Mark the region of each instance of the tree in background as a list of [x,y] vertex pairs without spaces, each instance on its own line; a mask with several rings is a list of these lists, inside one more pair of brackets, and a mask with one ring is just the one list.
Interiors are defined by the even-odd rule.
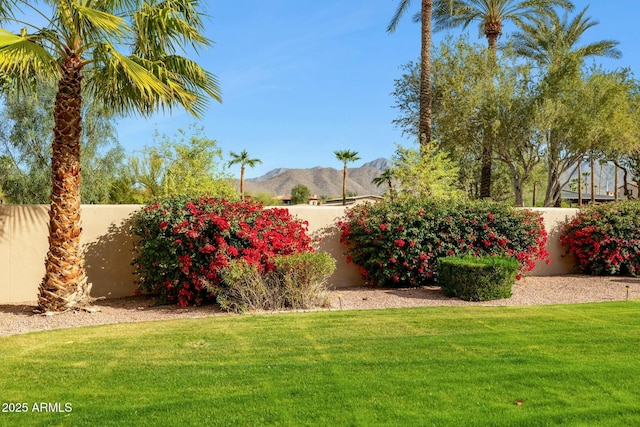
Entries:
[[389,195],[392,200],[395,198],[394,188],[393,187],[393,183],[394,173],[392,168],[387,168],[382,172],[380,176],[372,179],[372,183],[378,187],[384,184],[386,184],[388,188]]
[[573,143],[582,144],[571,131],[573,120],[567,121],[568,116],[584,107],[580,100],[574,96],[578,86],[583,87],[581,69],[587,57],[601,56],[619,58],[622,53],[616,48],[618,41],[604,40],[583,44],[579,44],[587,30],[599,23],[586,16],[587,7],[570,19],[566,14],[562,17],[555,11],[548,14],[534,25],[526,24],[522,26],[522,31],[514,33],[512,43],[516,53],[523,57],[532,59],[538,64],[543,76],[541,84],[541,103],[546,111],[546,128],[544,132],[547,138],[548,168],[547,188],[544,205],[559,205],[562,185],[560,181],[562,174],[584,156],[583,150],[567,149],[568,145]]
[[142,190],[143,201],[147,203],[152,202],[171,196],[199,197],[203,196],[233,200],[237,198],[237,192],[230,182],[231,176],[225,172],[222,151],[217,145],[216,141],[205,137],[202,128],[192,127],[193,134],[189,135],[183,130],[179,130],[177,134],[172,137],[156,133],[154,146],[145,148],[140,158],[135,156],[130,159],[130,168],[133,173],[134,186]]
[[[10,161],[4,177],[4,184],[9,202],[21,204],[44,204],[49,200],[51,191],[51,145],[53,137],[53,118],[51,114],[54,105],[56,89],[55,85],[42,82],[37,85],[37,97],[18,97],[10,93],[4,97],[4,107],[1,113],[2,127],[0,134],[0,154],[5,155]],[[99,105],[89,101],[83,105],[82,113],[84,120],[80,142],[82,155],[81,168],[85,176],[80,185],[81,198],[84,204],[107,203],[112,202],[110,194],[115,178],[124,167],[124,151],[117,141],[114,120]]]
[[266,206],[280,206],[284,204],[282,200],[277,198],[274,194],[266,192],[261,192],[253,193],[247,190],[246,198],[260,203]]
[[[419,109],[418,140],[421,147],[425,146],[431,142],[431,130],[432,126],[431,119],[431,73],[430,69],[431,65],[431,36],[433,0],[421,0],[421,10],[418,14],[414,15],[414,22],[421,22],[420,78],[419,81]],[[394,32],[400,20],[410,5],[411,0],[400,0],[397,10],[387,28],[388,33]]]
[[245,167],[248,166],[252,168],[256,166],[257,164],[261,164],[263,162],[259,159],[255,158],[254,159],[250,158],[248,153],[245,149],[239,155],[234,152],[229,152],[232,159],[228,164],[232,166],[235,164],[241,164],[240,186],[241,200],[244,200],[244,181]]
[[83,96],[114,114],[128,114],[132,112],[149,115],[162,108],[170,110],[180,106],[196,116],[203,112],[209,97],[220,100],[219,92],[215,78],[194,62],[175,53],[208,45],[210,41],[202,34],[203,24],[197,0],[175,0],[163,2],[133,2],[125,1],[89,2],[76,0],[39,2],[0,0],[0,21],[12,25],[26,25],[24,16],[13,14],[21,9],[14,4],[22,4],[26,9],[35,11],[42,28],[34,21],[16,34],[0,29],[0,72],[7,78],[3,91],[19,95],[26,94],[38,80],[57,81],[58,87],[53,111],[54,135],[52,146],[52,183],[49,234],[49,250],[45,263],[45,276],[39,288],[38,310],[44,314],[89,307],[91,287],[84,272],[84,259],[80,246],[80,146],[82,127]]
[[[528,21],[536,21],[540,16],[552,12],[555,6],[559,6],[569,9],[573,9],[573,4],[567,0],[434,0],[434,8],[433,12],[436,31],[460,26],[464,29],[473,22],[477,22],[480,26],[480,31],[487,39],[490,64],[495,61],[497,48],[497,40],[502,34],[503,24],[510,21],[518,26],[522,26]],[[488,130],[483,141],[481,171],[480,197],[487,198],[491,197],[491,183],[493,145],[492,134]]]
[[398,180],[402,193],[429,198],[455,198],[464,197],[464,193],[458,187],[458,168],[448,157],[444,152],[438,149],[436,144],[433,142],[419,152],[411,148],[407,149],[398,145],[392,160],[394,177]]
[[303,204],[307,204],[309,200],[310,194],[311,194],[309,188],[302,184],[298,184],[292,188],[291,193],[291,205]]
[[346,184],[347,180],[347,163],[356,161],[361,159],[358,156],[358,152],[347,150],[339,150],[334,152],[337,159],[343,162],[343,195],[342,193],[343,201],[343,206],[346,205],[347,188]]

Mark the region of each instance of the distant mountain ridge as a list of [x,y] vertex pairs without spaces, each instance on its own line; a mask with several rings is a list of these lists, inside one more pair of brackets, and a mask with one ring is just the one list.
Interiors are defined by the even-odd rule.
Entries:
[[[276,168],[259,177],[245,180],[245,190],[251,192],[265,192],[275,195],[290,194],[293,187],[299,184],[303,184],[309,188],[311,193],[319,196],[338,197],[342,195],[342,169],[317,166],[313,168],[300,169]],[[348,167],[347,180],[347,192],[354,192],[359,195],[381,195],[386,189],[385,184],[378,187],[370,182],[375,178],[379,177],[389,164],[388,159],[381,158],[366,163],[359,167]]]

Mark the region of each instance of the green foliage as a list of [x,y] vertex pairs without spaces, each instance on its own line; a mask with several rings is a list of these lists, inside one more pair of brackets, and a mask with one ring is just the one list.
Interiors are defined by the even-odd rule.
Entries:
[[253,192],[247,192],[246,197],[248,199],[262,204],[265,206],[278,206],[283,205],[283,201],[279,199],[275,198],[275,195],[269,193],[263,192],[251,193]]
[[291,193],[291,205],[303,204],[307,204],[310,196],[310,192],[309,188],[302,184],[298,184],[292,188]]
[[567,253],[572,255],[580,271],[584,273],[595,275],[640,275],[640,216],[640,201],[620,201],[598,205],[591,205],[586,207],[567,223],[561,235],[561,244],[567,247]]
[[471,254],[475,256],[492,255],[503,255],[516,258],[519,263],[519,275],[534,269],[537,260],[551,261],[545,245],[548,238],[539,213],[522,209],[516,209],[505,204],[485,201],[469,202],[450,200],[429,200],[412,197],[402,197],[395,201],[385,201],[374,204],[364,204],[348,210],[345,216],[339,223],[341,230],[341,242],[348,246],[348,260],[357,264],[364,279],[372,285],[397,287],[408,286],[418,286],[433,282],[438,259],[447,256]]
[[234,202],[218,199],[173,197],[154,203],[137,212],[132,219],[132,232],[140,238],[134,242],[136,283],[140,291],[159,294],[163,301],[185,306],[214,300],[222,283],[221,272],[232,260],[242,259],[262,272],[267,273],[276,267],[272,257],[312,251],[311,240],[306,233],[308,224],[292,217],[287,210],[277,208],[265,209],[258,203],[250,201]]
[[459,168],[448,158],[447,154],[438,149],[435,143],[432,142],[423,146],[420,153],[414,149],[405,149],[398,145],[393,160],[393,177],[399,182],[403,192],[420,197],[447,198],[456,198],[463,197],[464,193],[457,188]]
[[134,157],[130,159],[130,164],[136,184],[143,190],[144,201],[148,203],[160,199],[172,196],[181,196],[193,198],[203,196],[233,200],[238,198],[238,193],[229,182],[230,175],[226,173],[222,156],[222,151],[217,145],[216,141],[205,136],[202,128],[192,127],[190,136],[183,130],[179,130],[177,134],[172,137],[155,133],[155,147],[146,147],[140,157]]
[[[56,89],[55,85],[42,82],[37,86],[37,97],[19,97],[13,93],[6,94],[2,116],[6,133],[3,137],[4,142],[0,147],[0,156],[4,158],[0,165],[0,184],[4,189],[9,202],[24,204],[48,204],[51,187],[51,144],[53,136],[53,117],[51,113],[53,109]],[[81,137],[81,167],[83,172],[80,190],[83,204],[111,203],[111,189],[120,173],[124,170],[124,151],[116,139],[115,120],[88,97],[83,107],[83,123]]]
[[248,310],[262,310],[305,309],[322,306],[326,306],[328,302],[325,285],[328,278],[333,272],[335,268],[335,261],[328,253],[312,253],[307,252],[283,256],[273,257],[274,269],[266,273],[259,271],[257,267],[243,260],[232,260],[222,273],[223,288],[216,299],[222,308],[229,311],[244,312]]
[[518,267],[518,262],[515,258],[498,256],[475,257],[471,256],[454,256],[441,258],[438,262],[438,277],[437,282],[446,296],[459,298],[469,301],[486,301],[511,297],[511,290],[516,278]]

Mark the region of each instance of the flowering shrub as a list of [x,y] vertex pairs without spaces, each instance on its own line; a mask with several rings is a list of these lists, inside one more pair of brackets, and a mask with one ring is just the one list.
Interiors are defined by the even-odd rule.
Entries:
[[261,204],[254,202],[229,202],[224,200],[204,198],[193,200],[177,197],[153,204],[135,213],[132,219],[133,232],[141,238],[134,244],[135,258],[133,262],[137,276],[138,291],[158,293],[165,302],[174,302],[181,306],[201,303],[215,298],[218,287],[222,285],[221,272],[233,259],[241,259],[256,267],[259,272],[266,273],[274,269],[273,256],[286,255],[312,251],[311,240],[307,235],[307,223],[293,219],[286,209],[264,209]]
[[547,236],[540,214],[529,210],[517,210],[506,205],[488,202],[428,201],[410,197],[401,199],[395,202],[387,201],[376,204],[363,204],[350,209],[339,223],[341,230],[341,242],[347,246],[347,262],[352,261],[359,266],[360,272],[367,283],[376,286],[419,286],[433,281],[438,259],[445,256],[462,255],[502,255],[514,257],[519,261],[518,277],[534,268],[536,260],[543,259],[550,263],[550,257],[545,247]]
[[580,272],[595,275],[640,275],[640,201],[621,201],[614,203],[610,203],[586,207],[567,223],[561,235],[561,245],[568,247],[566,251],[574,257]]

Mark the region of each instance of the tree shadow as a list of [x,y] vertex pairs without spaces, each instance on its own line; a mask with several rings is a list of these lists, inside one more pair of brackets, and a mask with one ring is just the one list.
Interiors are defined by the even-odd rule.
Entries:
[[357,286],[363,286],[364,282],[355,264],[348,264],[346,261],[345,247],[340,243],[340,230],[335,224],[331,224],[311,233],[314,249],[320,252],[325,252],[332,256],[336,261],[336,268],[333,274],[328,280],[329,288],[333,289]]
[[11,223],[15,227],[15,231],[19,236],[23,236],[26,232],[30,232],[43,224],[46,229],[49,219],[49,205],[0,205],[0,243],[9,242],[11,237]]
[[119,224],[111,224],[105,234],[85,246],[85,269],[88,280],[92,285],[91,296],[98,297],[116,298],[134,295],[135,290],[134,279],[134,269],[131,264],[133,260],[133,245],[136,238],[132,232],[131,215]]
[[8,241],[9,229],[8,231],[9,223],[9,210],[8,206],[0,205],[0,243]]

